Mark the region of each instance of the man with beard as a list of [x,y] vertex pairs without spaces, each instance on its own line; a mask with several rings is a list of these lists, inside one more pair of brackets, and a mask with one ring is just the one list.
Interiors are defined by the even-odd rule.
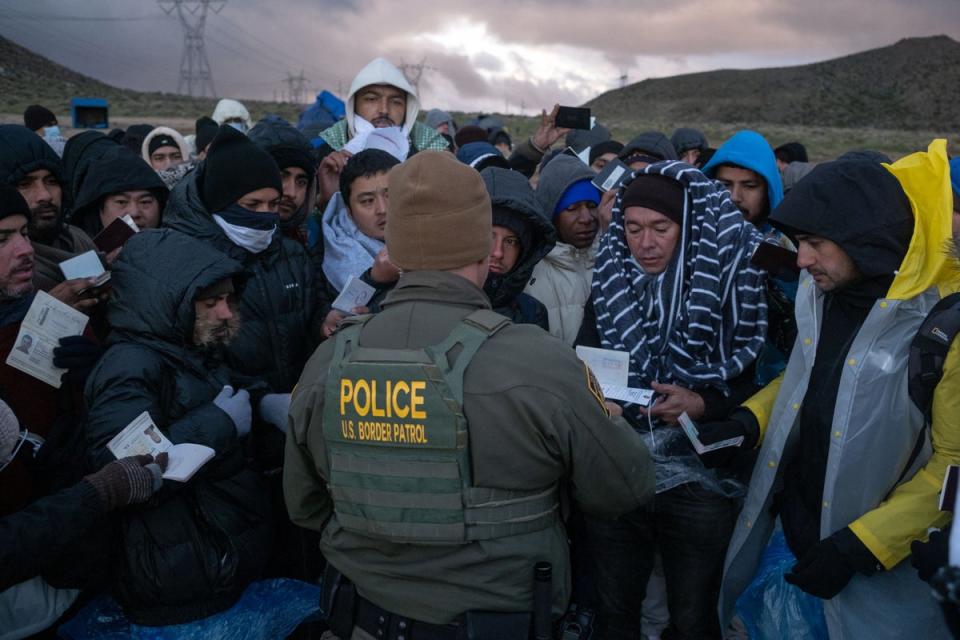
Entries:
[[[49,627],[78,598],[78,589],[101,589],[108,574],[108,557],[112,538],[102,516],[108,508],[120,505],[112,501],[124,479],[107,480],[114,487],[101,498],[97,482],[69,489],[89,473],[82,456],[76,454],[82,449],[80,388],[74,379],[66,375],[59,389],[4,363],[14,346],[23,320],[34,299],[34,249],[27,236],[31,212],[22,196],[12,187],[0,186],[0,397],[11,409],[0,427],[0,532],[3,560],[0,575],[0,629],[7,633],[26,630],[26,635]],[[66,522],[85,527],[83,540],[73,534],[73,529],[48,532],[50,522]],[[53,542],[33,554],[28,545],[39,539]],[[133,476],[140,475],[142,466],[128,468]],[[65,494],[59,498],[49,495],[64,488]],[[9,557],[12,548],[23,552]],[[24,608],[24,601],[37,605]]]
[[770,217],[771,223],[798,243],[797,265],[803,270],[796,305],[798,336],[785,372],[723,422],[703,424],[700,433],[752,433],[760,437],[758,457],[726,557],[720,604],[722,617],[729,621],[737,598],[751,581],[779,517],[787,545],[798,562],[784,575],[785,581],[822,600],[827,628],[832,638],[949,638],[929,589],[904,560],[910,555],[910,544],[950,519],[937,505],[945,469],[960,462],[960,430],[956,429],[958,410],[957,342],[944,358],[943,376],[934,392],[929,426],[909,393],[910,345],[924,319],[940,298],[939,288],[952,283],[954,265],[943,250],[950,240],[951,214],[945,140],[935,140],[928,149],[889,165],[854,160],[823,163],[797,184]]
[[[0,130],[0,184],[15,187],[26,201],[31,212],[29,228],[29,236],[34,249],[34,284],[37,289],[46,291],[70,305],[82,310],[89,309],[98,302],[95,298],[83,299],[78,293],[89,285],[88,281],[80,279],[65,282],[58,263],[95,248],[93,242],[81,229],[65,223],[63,214],[62,167],[60,159],[45,142],[25,127],[17,125],[1,125]],[[62,282],[64,287],[51,291]]]
[[569,345],[573,345],[583,319],[584,308],[589,296],[596,248],[595,242],[599,229],[598,206],[600,202],[600,192],[590,183],[596,174],[581,161],[568,155],[561,154],[549,161],[541,171],[536,193],[544,214],[551,216],[558,238],[556,245],[536,266],[525,292],[545,305],[548,313],[550,333]]
[[437,130],[417,121],[419,102],[416,92],[399,69],[384,58],[376,58],[364,67],[353,80],[347,97],[345,118],[319,134],[324,143],[317,151],[323,159],[320,166],[321,205],[325,205],[337,190],[339,175],[350,156],[366,147],[365,140],[374,129],[391,129],[387,134],[406,150],[398,159],[403,160],[408,156],[425,149],[450,150],[449,143]]
[[[244,266],[198,240],[171,229],[143,231],[129,239],[113,267],[113,292],[108,310],[112,330],[105,355],[90,374],[85,393],[89,411],[85,432],[87,452],[97,469],[114,458],[106,444],[145,411],[159,430],[173,443],[195,443],[213,448],[215,457],[175,491],[162,492],[152,504],[125,516],[123,541],[116,561],[117,577],[113,588],[128,618],[134,623],[161,626],[194,620],[231,607],[246,586],[259,576],[267,559],[272,536],[271,511],[265,482],[246,463],[242,447],[265,387],[223,365],[223,350],[239,331],[235,297]],[[229,548],[222,547],[221,540],[230,540]]]
[[313,346],[312,333],[315,301],[313,265],[303,246],[279,233],[279,217],[277,210],[282,190],[280,171],[274,159],[242,133],[224,124],[210,146],[207,158],[198,169],[184,178],[173,190],[164,213],[163,224],[202,240],[208,249],[221,252],[243,264],[247,279],[246,285],[238,295],[239,307],[244,320],[237,337],[227,348],[227,360],[238,372],[263,379],[275,392],[290,392]]
[[316,197],[316,170],[317,166],[311,142],[298,130],[280,119],[262,119],[248,133],[249,139],[274,158],[281,172],[282,186],[282,193],[278,208],[280,219],[280,229],[285,236],[297,241],[306,247],[307,239],[306,220],[312,211]]

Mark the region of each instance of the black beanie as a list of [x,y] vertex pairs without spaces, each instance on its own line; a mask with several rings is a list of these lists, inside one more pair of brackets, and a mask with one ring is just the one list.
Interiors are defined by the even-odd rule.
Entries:
[[31,217],[30,209],[26,201],[16,188],[9,186],[2,186],[0,189],[0,219],[16,215],[23,215],[29,220]]
[[24,125],[33,132],[48,125],[53,125],[57,124],[57,120],[55,114],[48,109],[40,105],[29,105],[24,113]]
[[202,116],[196,120],[195,127],[196,140],[195,140],[197,153],[201,152],[206,149],[217,133],[219,126],[214,119],[207,116]]
[[243,133],[227,125],[222,125],[210,145],[204,165],[201,198],[208,211],[214,213],[221,211],[237,201],[246,194],[267,187],[276,189],[278,193],[282,193],[282,183],[279,169],[275,160],[269,154],[254,143]]
[[621,209],[625,212],[628,207],[644,207],[660,213],[679,225],[683,225],[683,214],[685,193],[682,184],[671,178],[658,174],[640,174],[629,184],[622,198]]
[[165,147],[172,147],[178,150],[180,149],[179,145],[173,137],[167,134],[160,134],[151,138],[148,148],[148,154],[153,154],[158,149]]
[[297,167],[302,169],[307,175],[309,179],[316,170],[316,164],[308,150],[302,147],[294,146],[277,146],[269,149],[269,152],[277,163],[278,167],[282,170],[291,167]]

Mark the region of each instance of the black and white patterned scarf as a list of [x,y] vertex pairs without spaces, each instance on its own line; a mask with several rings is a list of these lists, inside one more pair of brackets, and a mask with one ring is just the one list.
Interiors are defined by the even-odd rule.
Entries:
[[[635,173],[619,189],[609,230],[601,237],[592,282],[593,302],[603,348],[630,352],[629,386],[649,389],[651,381],[676,384],[693,389],[712,387],[727,393],[726,381],[736,377],[756,359],[764,344],[767,326],[764,273],[749,262],[763,235],[741,215],[724,188],[684,162],[668,161],[653,164]],[[646,275],[628,247],[625,237],[622,197],[634,177],[642,173],[661,174],[680,182],[686,191],[681,236],[670,264],[662,274]]]

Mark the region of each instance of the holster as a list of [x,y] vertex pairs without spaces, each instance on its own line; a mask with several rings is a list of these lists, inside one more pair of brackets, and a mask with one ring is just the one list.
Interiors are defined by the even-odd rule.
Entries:
[[331,563],[327,563],[324,573],[320,598],[320,615],[334,634],[341,638],[350,638],[352,634],[356,612],[357,596],[355,587],[352,582],[336,569]]

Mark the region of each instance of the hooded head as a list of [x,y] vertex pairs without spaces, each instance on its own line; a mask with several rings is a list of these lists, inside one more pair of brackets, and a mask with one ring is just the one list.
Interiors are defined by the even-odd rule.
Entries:
[[315,199],[317,162],[311,142],[298,130],[284,121],[276,119],[261,119],[248,133],[250,140],[272,156],[280,169],[283,189],[279,209],[281,223],[284,228],[301,225],[311,210]]
[[[738,193],[736,185],[732,185],[730,180],[724,180],[736,205],[740,208],[746,218],[755,224],[760,224],[779,204],[783,198],[783,188],[781,178],[772,148],[763,136],[753,131],[745,130],[737,133],[725,142],[713,155],[710,160],[702,169],[703,173],[709,177],[718,180],[724,177],[717,174],[719,168],[725,166],[747,170],[762,178],[765,183],[766,207],[761,204],[752,206],[747,199],[747,194]],[[743,175],[735,178],[748,178],[751,176]]]
[[63,173],[61,160],[50,146],[41,138],[22,125],[1,125],[0,130],[0,185],[17,187],[31,209],[30,234],[31,240],[49,244],[59,235],[63,222]]
[[436,129],[442,134],[448,135],[452,137],[456,135],[457,131],[456,124],[450,114],[439,109],[432,109],[425,115],[425,124],[429,127]]
[[182,135],[174,129],[166,127],[157,127],[144,138],[141,148],[141,154],[144,161],[156,171],[162,171],[175,165],[189,160],[190,156],[189,146]]
[[192,346],[196,319],[195,301],[213,286],[225,280],[238,277],[243,271],[242,265],[201,241],[173,229],[145,230],[131,237],[113,265],[111,281],[112,291],[108,309],[108,318],[112,329],[120,334],[135,335],[138,341],[164,342],[179,348]]
[[677,153],[669,139],[662,133],[655,131],[649,131],[640,134],[632,139],[625,145],[620,153],[620,157],[628,164],[634,164],[638,159],[650,164],[664,160],[677,160]]
[[499,272],[491,260],[491,271],[483,286],[495,309],[509,304],[525,287],[537,263],[552,250],[556,242],[556,232],[549,218],[544,212],[526,178],[518,172],[498,167],[484,168],[480,173],[492,203],[494,229],[506,230],[515,237],[519,245],[516,257],[511,269]]
[[[840,289],[852,282],[851,277],[878,284],[870,289],[874,298],[884,294],[889,287],[907,252],[914,229],[914,219],[910,202],[897,178],[879,163],[856,161],[835,161],[819,165],[797,184],[770,217],[771,224],[791,237],[799,245],[798,266],[808,269],[822,290]],[[815,248],[816,238],[825,239],[838,246],[852,262],[859,275],[840,264],[836,274],[830,272],[831,266],[827,262],[805,265],[806,243]],[[842,275],[850,276],[841,283]]]
[[545,214],[551,216],[558,233],[559,241],[582,249],[589,246],[595,239],[599,226],[595,208],[600,199],[598,190],[590,182],[596,175],[593,170],[577,158],[561,153],[542,166],[539,180],[536,190],[536,196]]
[[88,130],[73,136],[66,142],[62,159],[64,180],[64,186],[69,195],[69,203],[75,203],[90,164],[100,157],[108,150],[120,148],[120,143],[98,131]]
[[221,99],[217,104],[211,118],[219,125],[228,124],[240,132],[245,133],[253,126],[249,112],[245,106],[238,101],[231,99]]
[[366,65],[357,75],[352,82],[346,102],[345,116],[350,137],[355,136],[357,132],[356,123],[356,106],[358,97],[364,88],[377,85],[393,87],[402,91],[406,94],[406,105],[404,122],[394,123],[401,128],[408,137],[416,121],[419,110],[419,104],[417,96],[413,88],[399,69],[388,61],[382,58],[376,58]]
[[158,175],[139,157],[124,147],[115,145],[88,165],[82,188],[78,194],[76,205],[71,214],[70,222],[84,229],[92,238],[116,218],[129,214],[140,228],[157,228],[160,223],[160,216],[168,196],[168,190]]

